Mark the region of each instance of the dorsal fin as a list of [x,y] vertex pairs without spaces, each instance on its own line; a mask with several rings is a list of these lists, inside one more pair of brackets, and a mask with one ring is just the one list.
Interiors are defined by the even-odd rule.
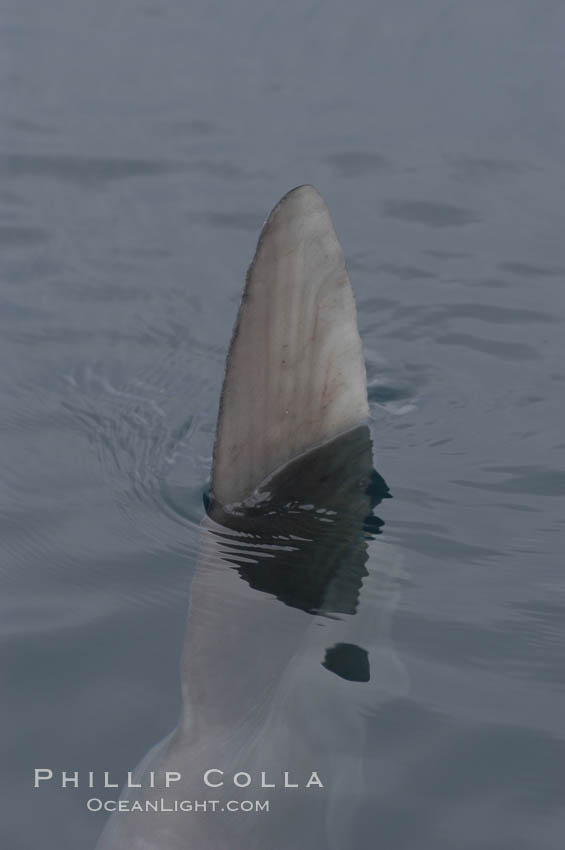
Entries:
[[290,190],[274,208],[262,230],[254,258],[247,273],[246,284],[226,364],[215,442],[211,495],[223,505],[244,501],[271,474],[295,457],[362,423],[368,415],[366,377],[353,293],[344,265],[343,253],[323,199],[314,187],[306,185]]

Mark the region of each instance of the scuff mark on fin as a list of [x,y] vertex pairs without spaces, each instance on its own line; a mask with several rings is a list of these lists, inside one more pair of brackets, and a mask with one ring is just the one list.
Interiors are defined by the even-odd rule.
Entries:
[[345,269],[343,253],[325,203],[316,189],[306,184],[290,191],[273,209],[261,233],[254,258],[247,273],[246,284],[226,364],[214,449],[212,496],[224,506],[248,499],[263,480],[294,458],[364,422],[368,415],[366,376],[353,292]]

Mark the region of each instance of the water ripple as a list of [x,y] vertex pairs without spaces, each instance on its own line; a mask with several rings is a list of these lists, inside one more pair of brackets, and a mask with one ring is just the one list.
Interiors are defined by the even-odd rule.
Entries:
[[[199,523],[203,513],[201,488],[184,488],[178,496],[179,506],[170,503],[165,481],[171,469],[178,464],[180,454],[190,455],[199,432],[207,423],[195,413],[178,422],[171,418],[171,374],[167,385],[156,383],[152,380],[161,370],[156,366],[153,375],[147,375],[123,386],[113,383],[106,375],[89,372],[86,384],[73,378],[69,396],[63,404],[93,448],[106,478],[113,489],[117,505],[130,524],[148,539],[153,547],[163,546],[170,552],[176,545],[196,556],[199,543]],[[206,458],[200,476],[203,482],[208,472]]]
[[80,186],[88,186],[126,179],[161,176],[179,171],[182,166],[161,160],[80,156],[72,154],[27,154],[7,153],[0,155],[0,176],[6,178],[47,178],[70,183]]
[[5,249],[12,247],[29,247],[34,245],[47,243],[50,237],[48,232],[42,228],[20,225],[2,225],[0,228],[0,247]]
[[447,157],[452,169],[452,178],[463,181],[491,183],[493,180],[517,176],[532,170],[532,166],[525,162],[506,159],[468,156]]
[[391,170],[391,163],[387,158],[377,153],[359,151],[355,152],[347,151],[331,154],[326,157],[327,161],[333,166],[337,175],[343,178],[354,178],[365,177],[373,174]]
[[435,341],[439,344],[462,347],[498,358],[515,361],[534,360],[539,357],[538,352],[531,346],[525,343],[506,342],[498,340],[490,340],[461,333],[450,333],[437,336]]
[[546,266],[517,261],[505,261],[497,264],[503,271],[507,271],[519,277],[530,279],[549,277],[561,277],[565,275],[565,268],[557,266]]
[[477,212],[450,204],[421,200],[389,200],[384,203],[383,212],[385,217],[411,223],[419,223],[431,228],[460,227],[478,222],[482,219]]
[[505,480],[497,482],[480,482],[465,480],[457,480],[453,482],[462,486],[496,492],[518,493],[531,495],[551,497],[560,497],[565,496],[565,471],[539,466],[519,466],[513,467],[497,466],[485,467],[485,470],[508,475]]

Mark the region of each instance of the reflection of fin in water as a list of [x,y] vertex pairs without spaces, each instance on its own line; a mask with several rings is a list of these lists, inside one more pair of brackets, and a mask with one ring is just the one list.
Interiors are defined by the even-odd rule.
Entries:
[[[226,512],[217,505],[210,514],[221,526],[237,530],[242,537],[238,543],[232,534],[229,556],[241,576],[254,589],[271,594],[284,603],[311,613],[355,614],[362,581],[366,574],[366,526],[369,517],[382,524],[371,512],[376,503],[389,495],[385,481],[372,470],[371,443],[367,426],[360,426],[292,462],[265,483],[264,499],[235,513]],[[256,555],[263,550],[270,553],[270,558],[248,559],[245,544],[252,541]],[[238,549],[241,544],[245,555],[238,560]],[[277,554],[276,546],[282,547],[283,542],[288,546]],[[288,553],[289,543],[294,551],[291,557]]]
[[[327,208],[313,187],[300,187],[284,197],[266,222],[248,278],[227,364],[215,445],[211,503],[203,523],[200,561],[191,590],[191,602],[181,670],[183,709],[177,730],[145,760],[135,778],[142,781],[143,770],[156,772],[156,788],[124,792],[124,800],[166,799],[270,800],[270,814],[236,818],[221,811],[190,816],[184,813],[119,814],[112,818],[101,839],[98,850],[286,850],[290,847],[351,848],[350,822],[361,799],[372,791],[364,785],[365,720],[381,699],[400,693],[406,686],[404,671],[388,644],[390,614],[396,595],[398,559],[391,547],[372,538],[384,525],[372,509],[390,494],[384,480],[373,470],[370,432],[363,422],[367,414],[366,382],[353,296]],[[201,784],[204,772],[210,768],[252,774],[254,786],[241,788],[229,783],[212,791]],[[182,773],[183,782],[167,790],[162,781],[166,770]],[[323,776],[324,790],[304,787],[313,770]],[[283,773],[289,771],[300,786],[290,791],[280,786]],[[263,772],[276,787],[257,787]]]

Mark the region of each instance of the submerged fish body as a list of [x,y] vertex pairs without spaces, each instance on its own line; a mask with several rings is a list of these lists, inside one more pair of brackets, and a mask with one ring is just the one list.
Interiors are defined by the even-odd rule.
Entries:
[[[313,187],[299,187],[284,198],[266,222],[250,272],[227,364],[214,457],[211,505],[203,522],[200,559],[193,583],[181,669],[183,707],[177,729],[145,758],[136,773],[137,788],[123,790],[124,809],[137,801],[139,808],[111,816],[97,850],[288,850],[292,847],[351,848],[355,813],[370,803],[372,790],[366,779],[366,720],[383,699],[406,692],[406,676],[389,643],[389,620],[401,567],[395,550],[375,537],[382,522],[372,515],[374,507],[390,494],[384,480],[373,470],[364,371],[353,297],[326,205]],[[180,801],[216,803],[205,808],[174,811]],[[163,802],[164,810],[144,809],[155,800]],[[244,803],[264,807],[245,811]]]

